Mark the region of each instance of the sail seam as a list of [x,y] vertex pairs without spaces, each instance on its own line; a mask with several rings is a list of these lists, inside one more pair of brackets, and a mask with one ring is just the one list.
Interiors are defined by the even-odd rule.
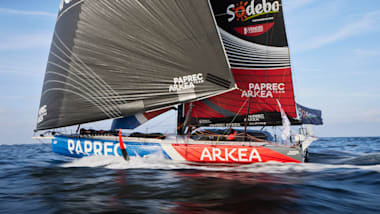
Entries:
[[[102,91],[100,87],[95,87],[97,86],[90,83],[92,82],[88,82],[82,79],[79,75],[81,72],[72,71],[69,69],[63,69],[68,73],[74,76],[79,80],[90,87],[94,90],[93,94],[103,96],[104,96],[106,99],[108,95],[106,93],[102,93]],[[59,59],[64,63],[66,63],[69,67],[71,64],[67,61],[63,59],[57,54],[52,51],[51,50],[52,55],[56,56]],[[63,50],[59,48],[57,44],[54,42],[53,41],[53,45],[67,57],[69,57]],[[112,105],[108,108],[113,111],[114,111],[115,115],[117,115],[117,117],[120,113],[116,110],[118,109],[115,110]],[[107,103],[107,99],[99,101],[103,103],[106,102],[106,104],[115,104],[110,101]],[[76,68],[74,65],[77,64],[75,61],[70,61],[74,64],[72,67],[73,69],[77,69]],[[84,69],[80,67],[80,65],[79,64],[79,70],[83,70]],[[96,90],[96,89],[100,89],[101,90]],[[78,74],[78,75],[76,74],[77,72]]]
[[[85,69],[83,69],[87,74],[91,74],[94,76],[95,82],[97,79],[97,82],[99,85],[98,89],[107,91],[108,90],[113,93],[109,98],[111,101],[113,98],[113,96],[118,97],[118,93],[111,88],[104,80],[100,77],[89,67],[74,53],[66,46],[57,33],[55,33],[56,36],[59,42],[62,43],[63,46],[78,62],[83,65]],[[116,102],[116,104],[123,104],[116,101],[114,101],[114,106]],[[121,115],[120,109],[116,108],[118,111],[119,115]],[[86,69],[88,70],[86,72]],[[101,84],[103,83],[104,85]],[[112,104],[112,101],[111,102]]]
[[[110,86],[89,67],[73,52],[69,49],[63,41],[62,41],[57,33],[54,34],[58,37],[57,38],[63,46],[75,59],[79,61],[85,69],[84,70],[85,72],[90,73],[93,75],[94,75],[95,79],[99,81],[98,83],[100,82],[99,86],[101,87],[100,89],[107,90],[107,86],[109,90],[115,94],[112,95],[117,97],[119,96],[117,92],[113,90]],[[121,104],[123,103],[119,103],[117,104]],[[100,84],[103,83],[104,85]],[[88,69],[88,71],[85,70]],[[104,86],[103,89],[102,86],[103,86]],[[96,79],[97,78],[99,79]]]
[[[96,106],[107,114],[108,117],[112,116],[113,117],[118,116],[113,113],[115,112],[111,112],[110,109],[107,108],[107,105],[100,103],[99,100],[95,99],[91,99],[98,104]],[[68,85],[81,91],[79,87],[76,86],[69,83],[63,82],[64,81],[53,80],[49,80],[45,82],[44,85],[47,83],[52,82],[57,82],[59,83]],[[69,77],[54,71],[47,71],[46,74],[52,74],[57,75],[62,77],[67,78],[76,83],[79,84],[77,81]],[[93,97],[93,94],[91,94],[88,92],[83,92],[86,94],[82,94],[89,97]],[[92,91],[88,89],[86,89],[89,91]]]
[[[89,92],[90,90],[91,95],[102,96],[106,97],[107,96],[106,94],[96,93],[96,87],[91,84],[88,82],[83,80],[80,76],[76,74],[76,72],[71,71],[68,69],[57,64],[52,62],[47,62],[64,70],[68,73],[75,77],[80,81],[81,81],[83,85],[85,85],[89,86],[92,90],[88,89],[84,87],[83,88],[88,90]],[[63,62],[70,66],[70,64],[66,61],[60,58],[57,54],[52,51],[51,50],[51,54],[55,56]],[[109,108],[109,111],[113,111],[115,115],[118,115],[118,112],[110,107],[113,107],[111,106],[107,108]],[[104,103],[103,99],[99,101],[99,103],[103,103],[103,105],[107,105],[109,103]],[[64,77],[70,79],[68,75],[64,75],[62,74]],[[77,72],[78,74],[81,72]],[[78,84],[80,85],[79,82]],[[93,89],[93,93],[92,91]]]
[[[85,96],[79,93],[68,89],[58,88],[51,88],[49,89],[44,91],[43,94],[49,93],[51,91],[62,91],[71,93],[81,97],[90,102],[93,104],[94,104],[94,106],[98,107],[97,105],[92,102],[92,100],[91,100]],[[106,112],[105,114],[107,115]]]
[[[50,62],[49,60],[48,64],[50,64],[62,69],[69,73],[70,71],[68,69],[53,62]],[[111,112],[115,112],[110,114],[112,114],[118,116],[117,112],[111,108],[109,106],[108,109],[109,107],[108,111]],[[107,103],[101,102],[101,99],[100,101],[97,99],[99,103],[102,103],[103,105],[107,105]],[[94,86],[93,86],[89,84],[88,84],[90,88],[91,86],[93,90],[94,88]],[[76,75],[72,72],[70,73],[74,76]],[[52,53],[51,51],[52,55],[54,55],[53,51]],[[63,75],[67,78],[69,77],[67,76]],[[98,96],[100,95],[94,94]]]

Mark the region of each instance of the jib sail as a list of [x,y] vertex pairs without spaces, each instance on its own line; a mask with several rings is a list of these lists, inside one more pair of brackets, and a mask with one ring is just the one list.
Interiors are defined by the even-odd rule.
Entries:
[[193,125],[208,126],[224,126],[230,124],[234,126],[244,125],[246,116],[248,113],[248,126],[282,125],[282,121],[277,99],[280,103],[293,124],[299,124],[300,121],[296,120],[297,116],[295,105],[288,44],[285,29],[281,0],[211,0],[212,7],[220,30],[234,77],[239,89],[222,95],[195,102],[192,111]]
[[185,102],[198,100],[225,92],[236,86],[230,69],[210,5],[208,0],[145,0],[123,1],[112,0],[104,1],[80,0],[62,1],[57,21],[48,61],[41,99],[38,119],[37,130],[42,130],[113,118],[118,118],[139,113],[166,108],[170,106]]

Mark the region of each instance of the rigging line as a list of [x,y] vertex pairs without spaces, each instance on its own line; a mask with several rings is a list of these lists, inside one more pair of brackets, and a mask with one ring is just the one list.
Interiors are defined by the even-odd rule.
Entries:
[[[118,117],[119,116],[111,113],[113,112],[108,112],[106,108],[99,103],[98,104],[96,99],[91,99],[98,105],[94,105],[103,111],[105,113],[107,112],[108,114],[106,115],[110,117],[110,118],[114,117]],[[48,80],[44,82],[44,85],[50,83],[50,82],[55,83],[53,82],[59,83],[63,85],[67,85],[76,89],[81,92],[80,88],[77,87],[69,83],[63,81],[55,80]],[[89,96],[86,94],[80,93],[84,96]],[[41,92],[44,93],[44,92],[45,91]],[[64,89],[63,87],[62,89]]]
[[[105,91],[102,87],[101,89],[101,83],[96,82],[96,78],[94,78],[95,82],[94,80],[95,86],[93,87],[96,87],[96,84],[99,84],[100,86],[96,88],[98,88],[99,93],[102,93],[103,91],[104,90],[104,95],[102,95],[106,97],[109,96],[106,92],[105,94],[106,89]],[[53,41],[53,45],[62,53],[68,58],[71,58],[65,51],[60,48],[58,44]],[[78,65],[79,69],[82,70],[87,73],[85,69],[78,63],[74,60],[72,60],[72,61],[74,65]],[[109,98],[110,100],[109,102],[115,106],[115,103],[113,103],[111,98]],[[120,109],[115,108],[119,115],[120,114],[122,113],[118,110]],[[65,62],[64,60],[59,57],[58,58]],[[70,65],[67,61],[66,63],[70,66]],[[53,51],[50,52],[54,53]],[[78,78],[80,79],[79,75]],[[69,70],[68,73],[70,73]],[[87,84],[90,85],[90,83]],[[89,76],[91,76],[90,74]]]
[[[80,81],[84,83],[82,84],[85,85],[89,86],[92,90],[86,89],[89,91],[94,95],[100,96],[106,98],[107,98],[108,95],[105,93],[103,94],[101,90],[96,90],[97,87],[93,85],[93,82],[86,81],[84,80],[79,76],[80,72],[74,71],[76,70],[72,71],[69,69],[67,69],[62,66],[58,66],[55,62],[53,65],[57,66],[64,70],[69,74],[71,74],[77,78],[79,82]],[[112,111],[116,112],[117,116],[121,114],[119,110],[113,106],[114,105],[116,104],[112,103],[113,102],[107,103],[107,99],[103,99],[99,102],[104,103],[104,102],[109,105],[110,105],[109,107]],[[70,63],[63,59],[57,54],[53,51],[51,51],[52,56],[53,55],[69,66],[70,66]],[[70,56],[65,55],[68,57]],[[72,68],[75,69],[75,67]],[[58,46],[57,48],[59,49]]]
[[246,120],[245,122],[244,135],[246,139],[247,136],[247,132],[248,120],[250,108],[251,102],[251,97],[249,97],[249,100],[248,107],[245,120]]
[[88,99],[87,97],[82,95],[82,94],[76,92],[68,89],[56,88],[51,88],[42,92],[44,93],[42,94],[46,94],[52,91],[62,91],[74,94],[83,98],[84,99],[85,99],[93,104],[97,107],[109,117],[109,118],[113,118],[109,116],[108,116],[109,115],[105,112],[95,104],[91,101],[93,100]]
[[[57,68],[60,68],[66,71],[67,69],[63,67],[62,66],[57,64],[53,62],[48,61],[48,65],[49,64],[59,67]],[[111,108],[109,107],[106,109],[112,114],[119,116],[121,114],[119,114]],[[98,100],[100,99],[95,99],[97,100],[99,104],[106,106],[108,104],[103,104],[105,103]],[[64,77],[67,78],[69,77]],[[96,98],[91,98],[94,99]]]
[[[96,78],[94,79],[98,78],[97,80],[101,83],[105,84],[104,85],[100,84],[100,86],[104,86],[103,89],[103,90],[107,90],[107,89],[111,91],[115,97],[118,97],[120,95],[111,87],[100,77],[86,64],[75,54],[68,48],[64,42],[60,39],[59,35],[55,32],[55,36],[56,36],[60,43],[62,43],[63,47],[76,59],[86,68],[89,70],[86,72],[92,73]],[[119,102],[118,104],[124,104]]]
[[[247,102],[249,98],[248,97],[240,108],[239,110],[235,115],[231,122],[230,121],[229,127],[231,127],[233,123],[239,115],[241,111]],[[223,135],[224,135],[228,132],[227,131],[226,129]],[[219,142],[219,136],[217,140],[216,142]]]
[[[236,119],[239,115],[241,111],[247,102],[248,102],[249,98],[248,98],[244,101],[243,106],[242,104],[239,110],[235,115],[233,119],[231,121],[229,125],[229,127],[231,127],[233,123],[234,123]],[[223,135],[225,135],[227,132],[227,130],[226,130]]]

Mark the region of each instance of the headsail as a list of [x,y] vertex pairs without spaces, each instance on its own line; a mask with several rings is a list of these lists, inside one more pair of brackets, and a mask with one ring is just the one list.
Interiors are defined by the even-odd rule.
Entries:
[[41,130],[125,116],[163,108],[185,102],[198,100],[225,92],[236,86],[229,67],[216,25],[214,17],[208,0],[139,0],[123,1],[113,0],[103,1],[81,0],[62,1],[51,47],[43,88],[38,119],[37,130]]
[[282,119],[276,100],[280,101],[283,108],[293,124],[299,123],[296,112],[291,71],[288,44],[285,29],[281,0],[211,0],[212,5],[223,40],[235,80],[240,90],[235,90],[231,92],[194,103],[192,114],[193,119],[192,123],[204,126],[210,125],[215,126],[225,126],[232,122],[233,126],[244,125],[245,116],[248,111],[249,101],[250,105],[248,119],[248,126],[282,125]]

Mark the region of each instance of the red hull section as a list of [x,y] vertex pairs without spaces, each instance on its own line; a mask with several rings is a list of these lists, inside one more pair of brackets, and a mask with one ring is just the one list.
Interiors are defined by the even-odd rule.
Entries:
[[185,160],[193,162],[214,163],[234,163],[245,164],[274,161],[283,163],[288,162],[299,163],[301,162],[297,160],[265,147],[238,146],[230,145],[206,145],[196,144],[190,145],[176,144],[172,144],[173,147]]

